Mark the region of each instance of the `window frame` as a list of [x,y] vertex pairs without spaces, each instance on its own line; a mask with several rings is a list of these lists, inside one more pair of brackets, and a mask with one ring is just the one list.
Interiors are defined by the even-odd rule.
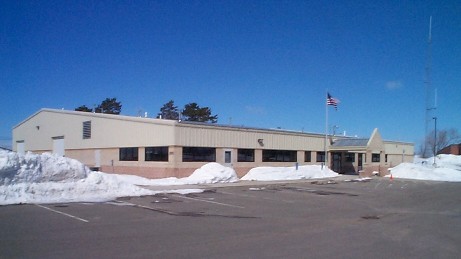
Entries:
[[372,153],[372,157],[371,160],[372,158],[372,163],[376,163],[380,162],[380,154],[378,153]]
[[182,162],[216,162],[216,148],[210,147],[183,147],[182,150]]
[[238,149],[237,152],[237,162],[255,162],[255,149]]
[[325,162],[325,155],[326,157],[325,151],[316,151],[316,162]]
[[312,162],[312,151],[305,151],[304,154],[304,162],[308,162],[308,163]]
[[354,163],[355,161],[355,153],[354,153],[349,152],[345,153],[345,162]]
[[279,150],[269,149],[266,149],[262,150],[262,162],[297,162],[297,151],[293,150]]
[[139,161],[139,148],[137,147],[122,147],[124,148],[119,148],[119,161]]
[[148,146],[150,147],[145,147],[145,152],[144,150],[145,155],[145,159],[143,159],[147,162],[168,162],[169,160],[169,147],[167,146]]

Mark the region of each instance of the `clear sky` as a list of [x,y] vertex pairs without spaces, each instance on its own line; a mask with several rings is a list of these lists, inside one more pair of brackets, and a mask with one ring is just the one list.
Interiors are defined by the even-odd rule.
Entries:
[[6,1],[0,1],[1,34],[0,59],[0,142],[11,142],[12,127],[42,108],[54,108],[72,110],[81,105],[93,106],[105,99],[114,97],[123,104],[122,114],[135,116],[141,111],[155,117],[163,105],[171,99],[180,107],[191,102],[210,107],[213,113],[218,115],[218,123],[268,128],[278,128],[319,133],[325,133],[325,96],[327,90],[341,101],[337,111],[329,107],[329,127],[338,126],[336,131],[368,138],[375,127],[379,129],[384,139],[419,143],[425,132],[425,70],[428,50],[429,17],[432,16],[432,44],[431,81],[438,97],[436,115],[439,129],[461,128],[461,4],[460,0],[442,1],[438,0],[328,1],[218,1]]

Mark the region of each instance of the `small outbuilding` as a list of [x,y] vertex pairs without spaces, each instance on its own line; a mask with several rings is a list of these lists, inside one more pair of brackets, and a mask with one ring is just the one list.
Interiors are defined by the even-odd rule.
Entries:
[[[314,164],[323,165],[327,162],[329,167],[339,173],[349,173],[367,175],[377,172],[382,175],[387,174],[387,169],[403,162],[412,162],[414,154],[414,145],[410,143],[382,140],[379,130],[375,129],[370,138],[366,139],[282,130],[267,129],[160,119],[49,109],[41,109],[13,128],[13,150],[22,153],[29,151],[34,153],[51,152],[79,160],[92,169],[112,173],[133,174],[150,178],[183,177],[190,175],[194,170],[210,162],[217,162],[226,166],[233,167],[239,176],[243,176],[252,168],[262,166],[289,166]],[[327,151],[325,155],[325,142]]]

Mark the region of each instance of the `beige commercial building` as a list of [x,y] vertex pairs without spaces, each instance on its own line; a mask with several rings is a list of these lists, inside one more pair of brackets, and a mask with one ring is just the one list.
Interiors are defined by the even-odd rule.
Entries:
[[[254,128],[137,117],[48,109],[42,109],[13,128],[13,150],[22,153],[29,151],[36,153],[51,152],[76,159],[93,169],[109,173],[117,173],[134,174],[150,178],[183,177],[190,175],[194,170],[209,162],[215,162],[234,168],[238,175],[242,176],[252,168],[260,166],[289,166],[319,164],[325,163],[325,135],[291,131]],[[379,172],[381,176],[387,174],[388,168],[395,166],[402,162],[412,162],[414,154],[414,145],[410,143],[383,140],[376,128],[369,138],[363,139],[341,136],[327,136],[327,162],[329,167],[339,173],[359,173],[363,175],[370,175],[374,172]]]

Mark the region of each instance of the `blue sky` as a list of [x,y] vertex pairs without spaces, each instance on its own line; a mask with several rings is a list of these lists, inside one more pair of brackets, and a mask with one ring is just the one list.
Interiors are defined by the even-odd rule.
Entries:
[[461,128],[461,1],[238,1],[4,1],[0,3],[1,31],[0,88],[0,142],[10,142],[12,127],[42,108],[73,109],[81,105],[94,106],[109,96],[122,102],[122,114],[136,116],[140,110],[154,116],[171,98],[179,108],[191,102],[210,107],[213,113],[218,115],[219,123],[269,128],[278,128],[319,133],[325,132],[325,96],[327,90],[341,101],[338,111],[329,110],[329,125],[338,127],[338,132],[367,137],[378,127],[384,139],[419,143],[425,132],[425,73],[429,19],[432,15],[432,87],[437,88],[438,104],[436,112],[439,129]]

